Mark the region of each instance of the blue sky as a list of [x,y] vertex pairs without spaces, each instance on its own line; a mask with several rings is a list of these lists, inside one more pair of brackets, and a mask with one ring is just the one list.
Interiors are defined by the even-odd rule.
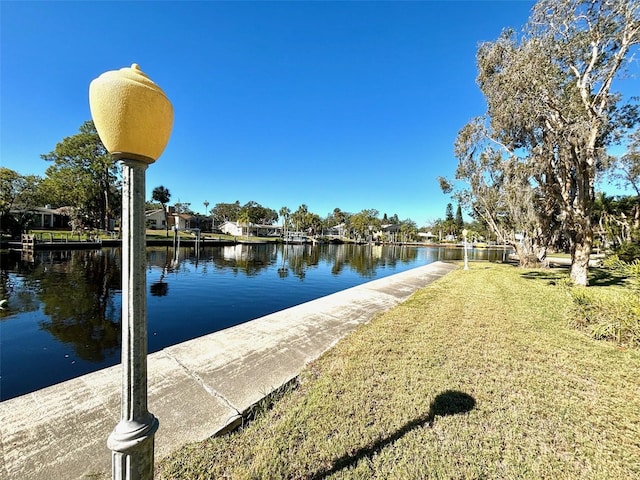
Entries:
[[79,125],[90,118],[87,86],[99,74],[136,63],[165,91],[175,107],[174,131],[163,156],[147,170],[147,199],[153,187],[162,184],[172,193],[172,201],[190,202],[192,210],[204,212],[204,203],[255,201],[276,211],[285,205],[293,211],[302,203],[323,217],[337,207],[352,213],[371,208],[422,224],[444,216],[449,198],[440,192],[436,178],[454,174],[453,142],[459,129],[474,116],[484,112],[485,104],[476,84],[475,54],[479,42],[495,40],[505,26],[519,30],[527,20],[533,1],[316,2],[1,2],[1,164],[23,174],[43,174],[48,165],[39,155],[50,152],[62,138],[77,133]]

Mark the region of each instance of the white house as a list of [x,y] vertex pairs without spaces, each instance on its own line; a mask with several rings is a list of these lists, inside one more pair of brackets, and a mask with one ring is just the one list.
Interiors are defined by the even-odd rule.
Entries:
[[[278,225],[264,225],[249,223],[249,236],[280,236],[282,231],[282,227]],[[242,236],[247,234],[247,226],[238,222],[226,221],[220,227],[221,231],[226,234],[236,236]]]
[[174,213],[172,216],[173,222],[172,226],[177,226],[178,229],[188,229],[197,228],[196,224],[195,219],[192,215],[182,213],[178,214]]
[[341,223],[339,224],[325,229],[324,234],[325,235],[329,237],[344,237],[346,233],[346,227],[345,223]]
[[437,238],[437,235],[433,234],[430,230],[429,232],[419,232],[418,235],[422,241],[429,242],[430,242]]
[[163,209],[158,209],[154,210],[145,212],[145,219],[146,227],[150,229],[157,229],[162,230],[166,229],[165,217]]
[[243,227],[236,222],[229,221],[225,221],[219,228],[225,234],[236,236],[240,236],[243,235]]

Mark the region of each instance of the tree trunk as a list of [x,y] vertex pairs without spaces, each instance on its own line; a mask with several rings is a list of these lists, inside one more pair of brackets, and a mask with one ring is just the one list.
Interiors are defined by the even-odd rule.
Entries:
[[162,204],[165,222],[166,236],[168,239],[169,235],[169,230],[168,221],[167,208],[165,204]]
[[102,220],[104,223],[103,227],[105,231],[109,231],[109,189],[108,185],[103,187],[103,218]]
[[593,233],[589,218],[585,218],[580,229],[571,243],[571,266],[570,277],[574,285],[581,286],[588,286],[588,272],[590,255],[593,241]]

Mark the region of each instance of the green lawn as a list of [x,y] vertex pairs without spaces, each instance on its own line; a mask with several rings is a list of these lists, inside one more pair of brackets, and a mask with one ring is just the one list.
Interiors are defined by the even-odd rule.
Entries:
[[472,263],[469,271],[458,270],[415,294],[411,299],[351,334],[303,372],[295,386],[288,388],[252,422],[237,432],[188,446],[176,452],[158,467],[161,479],[422,479],[483,478],[506,479],[615,479],[640,478],[640,351],[593,339],[569,326],[570,296],[562,283],[566,270],[525,270],[510,266]]

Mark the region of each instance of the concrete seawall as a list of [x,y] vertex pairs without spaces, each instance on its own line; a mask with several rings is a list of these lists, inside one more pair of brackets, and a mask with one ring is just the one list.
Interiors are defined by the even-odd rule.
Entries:
[[[218,332],[166,348],[148,356],[149,411],[159,418],[160,428],[155,437],[156,462],[185,443],[202,440],[224,429],[241,418],[241,414],[272,391],[296,377],[307,363],[315,359],[362,323],[404,301],[417,290],[457,268],[454,264],[437,262],[363,284]],[[0,479],[52,479],[110,478],[111,455],[105,441],[119,420],[121,369],[118,365],[0,403]]]

